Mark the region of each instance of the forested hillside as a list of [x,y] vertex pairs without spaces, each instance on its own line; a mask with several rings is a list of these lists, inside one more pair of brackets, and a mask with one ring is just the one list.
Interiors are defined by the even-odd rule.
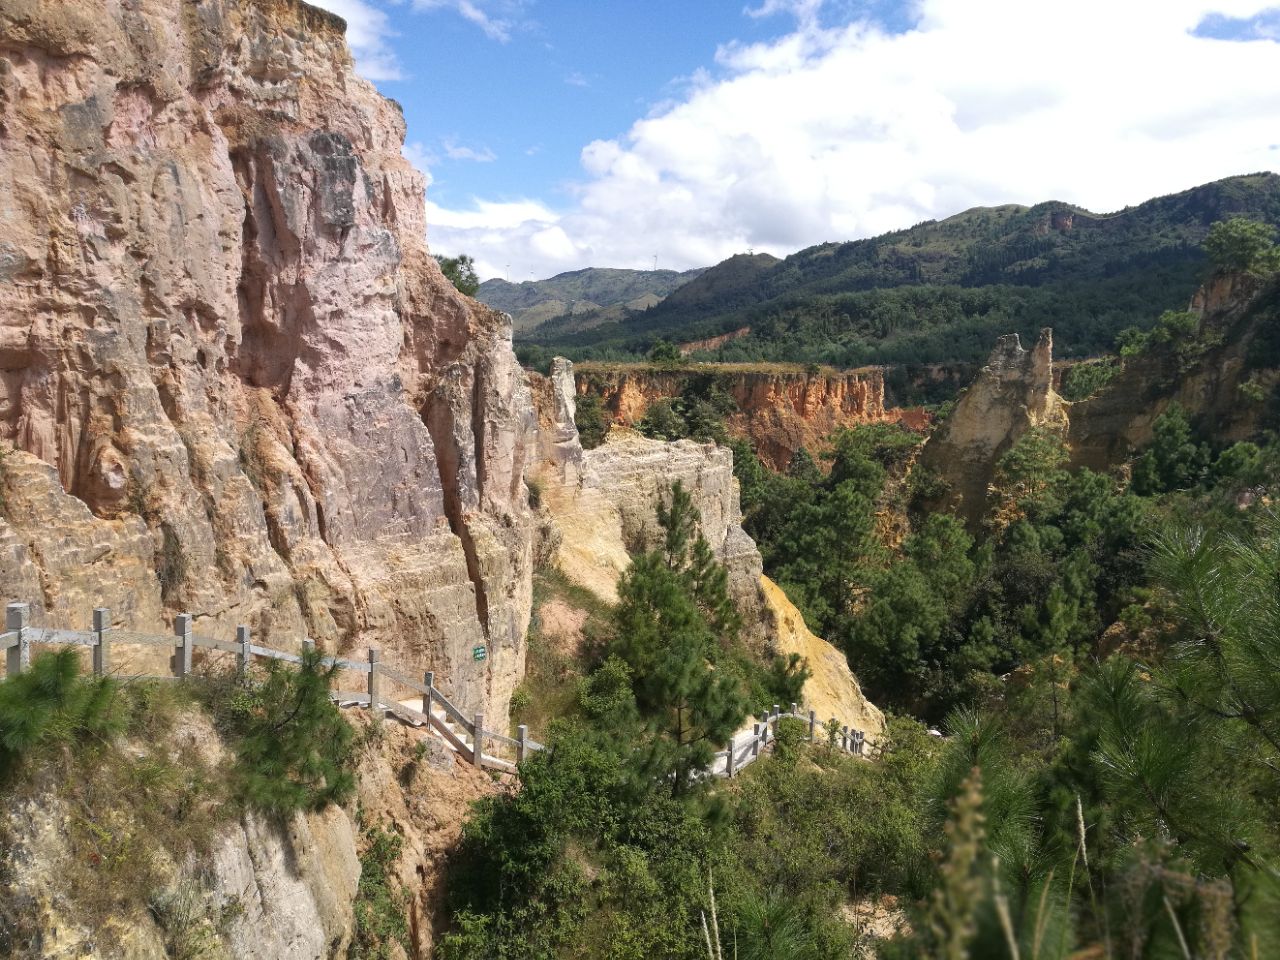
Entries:
[[[674,296],[652,308],[582,332],[531,334],[528,344],[575,358],[627,359],[644,354],[658,338],[683,342],[750,327],[750,335],[723,345],[710,356],[721,360],[785,360],[853,367],[870,363],[913,363],[981,360],[997,335],[1016,331],[1031,339],[1042,326],[1052,326],[1061,356],[1082,356],[1110,350],[1117,333],[1128,326],[1148,327],[1163,310],[1182,308],[1203,277],[1206,264],[1200,245],[1211,223],[1241,214],[1272,224],[1280,223],[1280,175],[1262,173],[1221,180],[1104,216],[1062,203],[972,209],[940,222],[929,222],[871,239],[809,247],[762,271],[734,271],[740,282],[719,285],[708,297]],[[721,271],[723,264],[704,275],[703,281]]]

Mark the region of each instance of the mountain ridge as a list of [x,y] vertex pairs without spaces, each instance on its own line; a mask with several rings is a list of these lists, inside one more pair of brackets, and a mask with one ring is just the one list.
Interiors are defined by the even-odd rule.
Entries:
[[[674,290],[702,273],[704,268],[682,271],[590,267],[559,274],[542,280],[513,283],[499,277],[483,281],[475,297],[487,305],[512,315],[515,333],[526,331],[554,318],[575,316],[618,306],[640,311],[659,302]],[[615,319],[609,315],[602,322]]]
[[860,240],[819,244],[800,251],[724,291],[719,305],[703,300],[693,308],[678,296],[623,321],[574,332],[527,335],[525,340],[580,359],[618,359],[641,355],[659,338],[688,342],[751,326],[751,335],[726,344],[710,354],[717,359],[820,362],[842,367],[878,363],[980,360],[996,334],[1015,330],[1032,339],[1041,326],[1054,326],[1064,356],[1105,351],[1123,327],[1149,325],[1163,309],[1180,309],[1203,279],[1205,260],[1199,245],[1212,222],[1240,214],[1280,225],[1280,176],[1266,172],[1226,178],[1101,215],[1061,201],[973,208],[947,218]]

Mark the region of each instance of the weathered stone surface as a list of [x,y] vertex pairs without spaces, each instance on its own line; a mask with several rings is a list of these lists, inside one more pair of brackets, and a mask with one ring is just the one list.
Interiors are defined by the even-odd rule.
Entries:
[[616,599],[616,582],[630,562],[630,553],[657,547],[663,539],[656,512],[677,480],[689,491],[701,517],[701,530],[719,559],[729,568],[731,588],[751,631],[760,634],[762,610],[758,584],[761,568],[760,552],[742,529],[738,487],[732,471],[732,452],[727,448],[685,440],[670,443],[652,440],[624,428],[615,428],[602,446],[583,452],[573,420],[574,386],[571,363],[558,359],[550,382],[539,387],[539,447],[542,457],[533,469],[544,507],[552,517],[558,534],[555,561],[566,574],[611,601]]
[[988,361],[972,384],[960,397],[952,413],[926,441],[918,462],[924,467],[937,472],[949,487],[942,506],[949,507],[970,522],[976,522],[985,510],[988,489],[997,461],[1029,428],[1044,426],[1063,431],[1067,428],[1067,406],[1053,389],[1052,332],[1045,328],[1032,350],[1024,350],[1016,333],[1000,337]]
[[874,744],[882,738],[885,722],[883,713],[866,699],[843,653],[808,629],[800,612],[772,580],[762,575],[760,582],[776,650],[783,655],[798,654],[807,662],[812,673],[802,689],[805,708],[815,710],[819,724],[835,718],[840,724],[865,733],[868,741]]
[[345,810],[333,806],[320,814],[296,814],[284,825],[248,813],[219,836],[209,872],[212,899],[219,908],[230,905],[232,918],[222,936],[230,956],[247,960],[301,960],[344,955],[351,936],[354,899],[361,869],[357,852],[355,826]]
[[[617,424],[635,427],[655,401],[680,395],[691,383],[710,382],[732,399],[735,409],[726,420],[730,435],[748,438],[761,459],[776,470],[784,470],[795,453],[803,448],[815,454],[826,447],[833,431],[875,422],[899,422],[912,429],[925,429],[932,416],[922,408],[887,405],[884,368],[870,367],[852,371],[808,371],[797,365],[712,364],[673,368],[584,363],[576,375],[578,392],[598,394]],[[924,376],[946,376],[946,370],[926,370]]]
[[[3,593],[31,601],[44,624],[83,624],[94,605],[109,604],[132,628],[160,630],[178,609],[194,612],[200,632],[228,634],[238,622],[281,644],[309,634],[331,649],[381,644],[410,672],[433,666],[476,706],[499,718],[520,675],[530,603],[533,529],[523,477],[532,438],[532,404],[510,347],[509,320],[454,291],[426,250],[422,177],[399,155],[405,127],[399,109],[353,73],[340,19],[293,0],[157,0],[55,4],[0,0],[0,331],[0,443],[7,447],[0,561]],[[478,644],[491,648],[483,663],[469,656]]]

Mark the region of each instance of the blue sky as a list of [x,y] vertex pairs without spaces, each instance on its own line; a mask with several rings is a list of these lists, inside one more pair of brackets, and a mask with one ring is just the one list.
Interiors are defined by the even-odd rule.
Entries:
[[865,236],[983,204],[1061,199],[1105,211],[1233,173],[1280,168],[1280,8],[1253,0],[756,0],[751,5],[713,0],[572,3],[555,0],[317,0],[346,18],[358,69],[406,110],[408,157],[428,174],[428,238],[434,252],[475,254],[483,274],[528,279],[586,266],[697,267],[749,248],[784,254],[813,243]]

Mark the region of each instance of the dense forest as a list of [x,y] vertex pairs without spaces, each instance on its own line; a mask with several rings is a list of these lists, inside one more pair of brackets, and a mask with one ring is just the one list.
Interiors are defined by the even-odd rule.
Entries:
[[973,209],[950,218],[865,240],[812,246],[765,268],[743,269],[741,256],[712,268],[649,310],[633,312],[624,320],[571,331],[553,320],[526,334],[520,345],[522,359],[535,364],[553,352],[575,359],[635,359],[646,354],[657,339],[685,342],[749,327],[751,333],[704,355],[715,360],[819,362],[847,368],[868,364],[974,361],[981,359],[996,336],[1014,331],[1030,338],[1042,326],[1052,326],[1061,356],[1085,356],[1107,351],[1120,329],[1149,326],[1163,310],[1182,308],[1204,274],[1206,260],[1201,245],[1211,223],[1241,214],[1273,225],[1280,222],[1280,175],[1258,174],[1221,180],[1102,217],[1062,203]]

